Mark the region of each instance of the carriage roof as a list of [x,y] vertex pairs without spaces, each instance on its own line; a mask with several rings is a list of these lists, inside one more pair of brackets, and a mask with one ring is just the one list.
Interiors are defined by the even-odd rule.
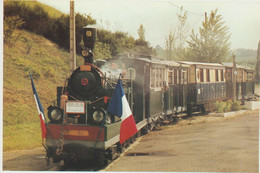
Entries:
[[219,63],[212,63],[198,62],[184,61],[177,61],[180,63],[191,65],[196,65],[211,66],[218,66],[222,67],[223,65]]
[[[243,66],[243,65],[236,64],[236,68],[241,68],[247,70],[252,70],[252,69],[247,66]],[[226,67],[231,67],[232,68],[233,67],[233,63],[221,63]],[[253,71],[254,71],[255,70],[253,70]]]

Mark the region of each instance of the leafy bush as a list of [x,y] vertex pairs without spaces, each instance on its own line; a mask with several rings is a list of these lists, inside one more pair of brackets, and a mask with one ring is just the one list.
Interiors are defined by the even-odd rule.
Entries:
[[224,102],[225,104],[224,109],[223,107],[223,112],[228,112],[232,109],[231,108],[232,101],[228,101]]
[[215,109],[217,113],[220,113],[224,112],[225,102],[218,101],[214,103]]
[[218,101],[214,103],[215,109],[216,112],[219,113],[227,112],[232,111],[236,111],[241,110],[240,102],[239,101],[235,101],[233,102],[230,100],[225,102],[223,101]]
[[15,38],[13,38],[13,34],[15,31],[16,30],[22,27],[25,22],[18,16],[20,15],[15,15],[17,16],[10,16],[4,17],[4,42],[7,43],[12,44],[17,40],[20,35],[18,34],[19,35]]
[[232,111],[237,111],[241,110],[241,108],[240,101],[234,101],[233,103],[232,101],[231,108]]

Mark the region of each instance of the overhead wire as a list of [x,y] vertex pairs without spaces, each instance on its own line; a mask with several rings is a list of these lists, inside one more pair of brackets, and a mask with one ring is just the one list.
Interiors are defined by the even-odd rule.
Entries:
[[180,9],[192,14],[197,15],[205,15],[201,13],[199,13],[194,12],[184,9],[182,6],[180,7],[177,5],[171,2],[167,2],[170,4]]
[[[116,3],[122,8],[127,10],[124,11],[126,11],[131,15],[137,17],[136,19],[141,20],[139,19],[143,19],[145,20],[152,26],[158,30],[161,31],[161,28],[157,27],[159,26],[155,24],[150,20],[147,20],[147,18],[144,18],[144,17],[137,14],[129,11],[129,9],[125,7],[125,6],[120,3]],[[198,15],[200,16],[192,26],[193,27],[197,24],[204,15],[205,14],[195,12],[188,10],[184,9],[182,6],[180,7],[177,5],[171,2],[168,2],[169,4],[174,6],[179,9],[182,10],[186,11],[186,12],[194,15]],[[162,37],[151,38],[152,40],[156,40],[164,37],[166,36],[160,36]]]

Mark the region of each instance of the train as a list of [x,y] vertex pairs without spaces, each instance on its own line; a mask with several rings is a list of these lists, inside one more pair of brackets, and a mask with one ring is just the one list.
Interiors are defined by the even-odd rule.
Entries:
[[[103,165],[116,158],[137,137],[148,132],[166,120],[171,120],[178,114],[185,114],[190,115],[196,111],[206,112],[211,109],[215,101],[220,100],[225,100],[233,98],[229,91],[232,84],[232,69],[230,64],[208,63],[181,61],[175,61],[161,60],[150,55],[146,55],[135,53],[120,54],[111,59],[105,60],[94,60],[93,51],[97,33],[96,28],[88,27],[83,27],[83,37],[84,47],[82,50],[82,55],[85,63],[73,71],[63,86],[57,86],[57,98],[56,103],[48,107],[48,130],[46,134],[46,150],[47,162],[52,158],[54,163],[62,161],[67,165],[75,164],[78,160],[95,160],[98,164]],[[123,88],[137,127],[137,133],[121,144],[119,140],[120,128],[122,121],[116,116],[107,111],[108,106],[118,80],[119,76],[122,82]],[[239,71],[237,77],[237,99],[249,99],[253,97],[254,93],[254,71],[242,66],[238,66]]]

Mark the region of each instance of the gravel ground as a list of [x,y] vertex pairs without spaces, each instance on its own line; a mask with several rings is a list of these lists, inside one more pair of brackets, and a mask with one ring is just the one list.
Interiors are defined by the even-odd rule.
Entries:
[[127,151],[124,155],[107,167],[104,171],[163,171],[180,172],[178,171],[193,172],[258,172],[259,162],[258,158],[259,146],[259,111],[249,111],[244,114],[236,117],[228,118],[215,117],[214,115],[192,117],[188,119],[181,120],[177,125],[162,126],[161,130],[155,131],[145,136],[133,147]]

